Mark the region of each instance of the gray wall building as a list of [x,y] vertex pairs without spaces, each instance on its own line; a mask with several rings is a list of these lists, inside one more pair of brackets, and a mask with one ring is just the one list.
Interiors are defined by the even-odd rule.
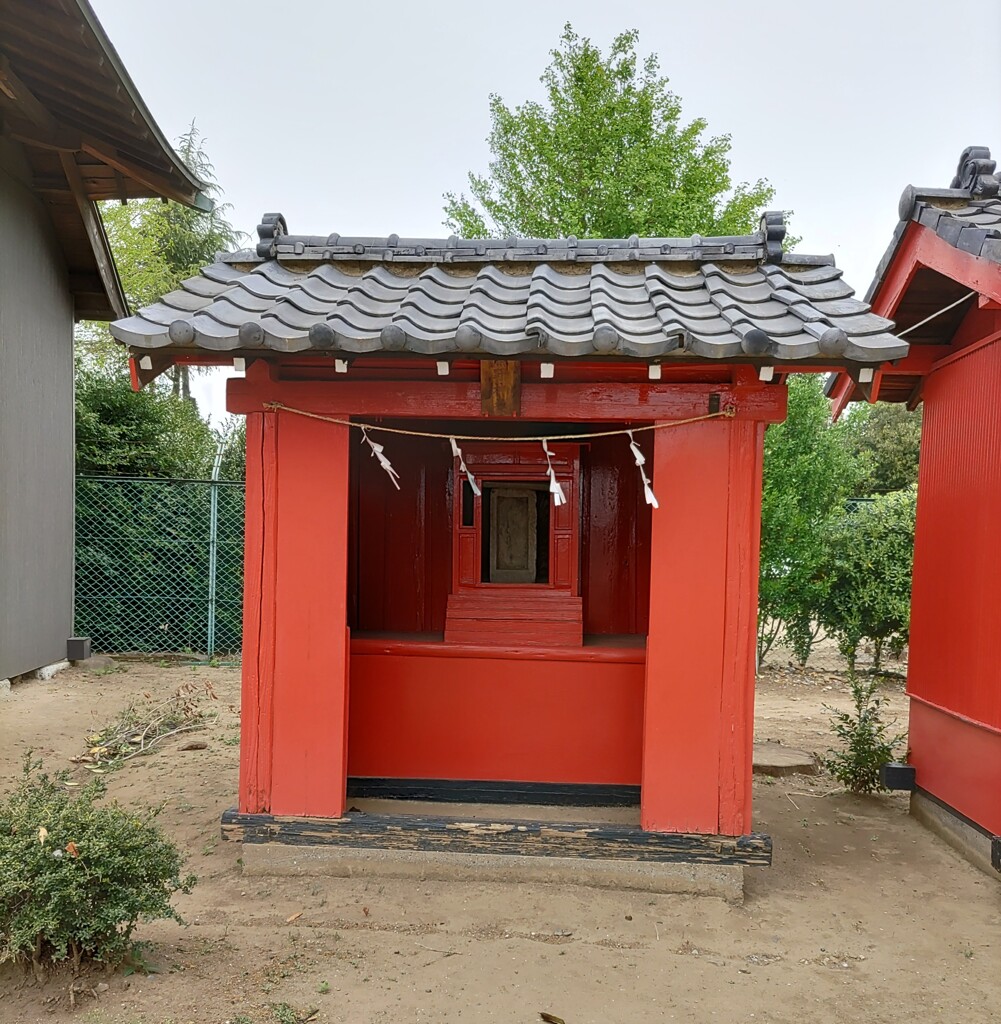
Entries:
[[157,196],[195,205],[205,204],[200,183],[180,161],[158,129],[86,0],[0,0],[0,217],[5,239],[0,249],[0,678],[15,676],[64,659],[73,629],[74,416],[73,395],[73,322],[121,317],[128,312],[95,201]]

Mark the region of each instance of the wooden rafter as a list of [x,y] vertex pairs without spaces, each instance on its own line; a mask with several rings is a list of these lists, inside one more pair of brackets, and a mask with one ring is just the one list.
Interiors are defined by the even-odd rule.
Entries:
[[6,55],[0,52],[0,92],[17,107],[30,122],[44,129],[52,129],[56,127],[56,122],[12,68]]
[[84,225],[95,259],[99,275],[116,318],[122,318],[128,315],[128,309],[106,235],[95,205],[86,192],[74,156],[68,153],[60,153],[60,160],[71,192]]
[[[80,151],[100,160],[120,173],[135,180],[148,187],[158,195],[183,203],[190,202],[190,197],[163,176],[124,156],[115,148],[85,136],[81,140]],[[200,196],[194,201],[197,209],[211,209],[211,203]]]

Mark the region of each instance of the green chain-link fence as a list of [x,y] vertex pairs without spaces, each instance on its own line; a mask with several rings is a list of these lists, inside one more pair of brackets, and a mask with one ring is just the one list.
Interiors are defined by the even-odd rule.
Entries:
[[243,482],[106,477],[78,477],[76,493],[76,589],[75,628],[77,635],[90,636],[95,651],[232,653],[241,650],[244,502]]

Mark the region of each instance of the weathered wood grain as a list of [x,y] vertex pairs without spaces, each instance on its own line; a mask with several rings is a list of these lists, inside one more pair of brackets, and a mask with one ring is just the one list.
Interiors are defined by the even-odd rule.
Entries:
[[349,814],[337,819],[279,817],[226,810],[222,819],[222,838],[254,844],[269,843],[310,846],[333,845],[357,849],[379,849],[523,856],[541,856],[645,862],[751,865],[770,865],[772,846],[770,837],[759,833],[734,837],[711,835],[646,832],[634,827],[578,822],[546,822],[515,820],[472,821],[446,816]]
[[484,416],[520,416],[521,396],[521,364],[516,360],[483,359],[480,364],[480,385],[481,411]]

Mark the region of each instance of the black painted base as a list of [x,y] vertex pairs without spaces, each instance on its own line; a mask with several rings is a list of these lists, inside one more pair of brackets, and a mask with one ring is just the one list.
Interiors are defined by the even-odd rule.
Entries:
[[453,803],[518,804],[553,806],[606,807],[634,807],[640,804],[640,787],[636,785],[573,784],[538,782],[362,777],[352,777],[348,779],[347,794],[349,799],[390,799]]
[[544,822],[512,819],[497,820],[403,814],[387,815],[356,812],[339,819],[277,817],[266,814],[243,814],[231,809],[222,814],[222,838],[252,844],[274,843],[307,846],[335,845],[347,848],[596,859],[621,861],[733,865],[771,865],[772,839],[764,834],[729,837],[713,835],[646,832],[636,827],[590,822]]

